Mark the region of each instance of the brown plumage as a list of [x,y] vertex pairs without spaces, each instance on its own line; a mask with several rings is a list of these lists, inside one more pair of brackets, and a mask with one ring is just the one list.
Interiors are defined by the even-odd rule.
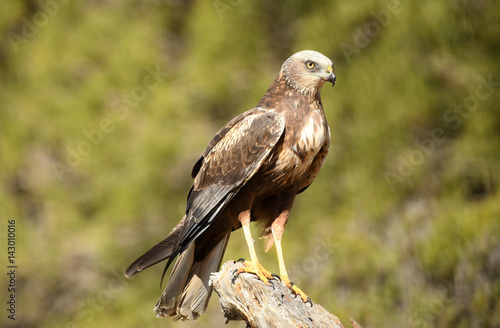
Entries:
[[285,61],[277,77],[257,106],[233,119],[217,133],[194,166],[192,173],[194,181],[188,196],[185,216],[163,241],[154,246],[131,265],[126,272],[127,278],[158,262],[168,259],[164,273],[175,258],[177,259],[166,287],[155,307],[156,316],[194,320],[205,311],[211,291],[208,282],[211,272],[218,271],[231,231],[243,227],[251,258],[239,272],[255,272],[265,283],[272,276],[259,264],[253,245],[249,227],[250,220],[261,222],[264,227],[263,234],[268,240],[267,249],[275,242],[277,248],[281,280],[305,301],[309,298],[299,289],[291,284],[284,264],[281,247],[281,239],[295,196],[306,189],[313,181],[323,164],[330,144],[330,133],[320,98],[320,91],[325,82],[336,83],[332,62],[320,53],[312,51],[300,51]]

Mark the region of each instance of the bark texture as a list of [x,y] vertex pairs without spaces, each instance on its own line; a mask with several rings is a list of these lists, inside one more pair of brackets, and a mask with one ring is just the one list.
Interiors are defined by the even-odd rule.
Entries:
[[281,328],[299,327],[336,328],[344,327],[336,316],[330,313],[318,304],[311,305],[302,301],[300,297],[295,296],[278,278],[270,281],[272,285],[268,286],[258,279],[256,275],[245,273],[235,276],[235,271],[243,265],[239,262],[229,261],[222,265],[221,271],[212,274],[210,281],[215,291],[219,296],[219,300],[225,317],[226,323],[230,321],[246,321],[247,327],[258,328],[264,328],[268,327]]

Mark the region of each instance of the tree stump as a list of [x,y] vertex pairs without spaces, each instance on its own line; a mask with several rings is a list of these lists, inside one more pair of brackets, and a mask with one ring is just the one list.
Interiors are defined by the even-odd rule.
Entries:
[[246,321],[247,327],[258,328],[272,327],[279,328],[301,327],[330,328],[340,328],[344,327],[336,316],[330,313],[318,304],[311,305],[303,302],[301,298],[295,295],[278,279],[270,280],[271,286],[267,286],[255,274],[243,273],[236,276],[235,272],[244,264],[234,261],[225,262],[220,271],[212,274],[210,282],[219,298],[225,318],[225,323],[232,321]]

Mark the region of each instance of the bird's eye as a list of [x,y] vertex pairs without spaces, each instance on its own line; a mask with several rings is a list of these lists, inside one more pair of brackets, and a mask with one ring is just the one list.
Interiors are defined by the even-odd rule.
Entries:
[[307,61],[306,63],[306,67],[310,69],[314,68],[316,65],[315,63],[311,61]]

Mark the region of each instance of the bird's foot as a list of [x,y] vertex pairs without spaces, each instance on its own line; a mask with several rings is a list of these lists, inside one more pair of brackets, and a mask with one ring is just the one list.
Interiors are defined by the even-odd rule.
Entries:
[[292,292],[296,295],[300,296],[304,303],[310,303],[311,307],[313,304],[311,298],[306,294],[299,288],[293,284],[288,277],[281,277],[282,282],[286,285],[285,286],[292,290]]
[[256,274],[262,282],[263,281],[267,286],[271,285],[268,280],[272,280],[274,278],[275,274],[272,273],[264,268],[258,261],[254,262],[246,260],[245,260],[241,263],[245,266],[239,268],[236,273],[237,274],[243,273],[243,272]]

